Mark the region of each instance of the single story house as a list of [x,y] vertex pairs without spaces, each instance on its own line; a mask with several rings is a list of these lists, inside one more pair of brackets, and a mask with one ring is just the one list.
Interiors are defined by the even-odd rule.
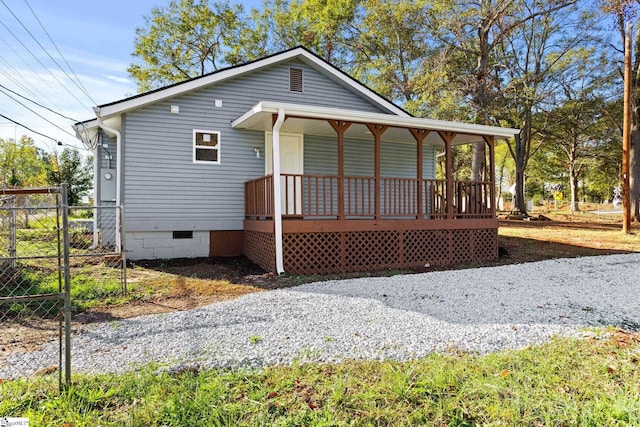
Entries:
[[[245,255],[266,270],[281,273],[319,273],[357,271],[468,262],[497,258],[498,250],[495,208],[494,142],[519,133],[513,129],[416,118],[305,48],[299,47],[142,94],[95,107],[96,118],[75,125],[77,137],[86,142],[95,141],[95,203],[123,205],[124,215],[113,240],[118,249],[125,248],[128,259],[146,259]],[[485,183],[453,180],[452,145],[486,143],[490,175]],[[436,179],[436,150],[446,156],[446,179]]]

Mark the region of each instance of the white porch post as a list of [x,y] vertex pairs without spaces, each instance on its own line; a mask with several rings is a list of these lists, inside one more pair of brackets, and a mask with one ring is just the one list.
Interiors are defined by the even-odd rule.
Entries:
[[280,129],[285,119],[285,112],[283,108],[279,108],[277,118],[273,124],[272,137],[272,163],[273,181],[274,207],[274,224],[275,244],[276,272],[280,274],[284,273],[283,260],[283,247],[282,224],[281,185],[280,175],[281,171],[280,162]]

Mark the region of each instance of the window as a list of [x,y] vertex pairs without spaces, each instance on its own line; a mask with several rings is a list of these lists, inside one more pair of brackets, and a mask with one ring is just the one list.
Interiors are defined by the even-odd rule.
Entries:
[[289,68],[290,86],[290,92],[296,92],[303,93],[303,70],[300,68]]
[[193,142],[194,146],[193,155],[193,161],[197,163],[205,163],[220,164],[220,132],[213,131],[193,130]]

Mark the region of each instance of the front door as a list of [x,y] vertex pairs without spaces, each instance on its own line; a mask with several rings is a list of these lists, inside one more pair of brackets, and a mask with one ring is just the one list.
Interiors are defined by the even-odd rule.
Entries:
[[[303,134],[294,134],[280,133],[280,161],[281,175],[281,190],[282,194],[281,201],[282,213],[285,215],[302,215],[302,189],[303,159]],[[265,174],[272,174],[272,133],[267,131],[266,136],[265,161]]]

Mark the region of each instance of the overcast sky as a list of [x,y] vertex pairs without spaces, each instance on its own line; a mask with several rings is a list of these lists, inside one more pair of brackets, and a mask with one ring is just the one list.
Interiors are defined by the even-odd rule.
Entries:
[[[0,84],[5,87],[73,119],[84,120],[94,117],[92,107],[120,99],[136,93],[136,87],[126,70],[132,60],[131,55],[136,28],[144,25],[143,17],[155,6],[164,6],[169,0],[0,0]],[[13,93],[9,94],[56,125],[50,124],[13,100],[0,87],[0,114],[69,145],[81,148],[81,144],[72,134],[71,121],[37,107]],[[6,139],[27,134],[33,137],[39,147],[51,152],[56,145],[54,141],[26,130],[0,117],[0,137]],[[72,82],[73,72],[78,77],[89,96]],[[259,6],[259,0],[243,1],[247,8]],[[45,50],[61,65],[63,72],[47,54]],[[64,60],[57,51],[56,46],[62,53]],[[66,59],[72,71],[64,64]]]

